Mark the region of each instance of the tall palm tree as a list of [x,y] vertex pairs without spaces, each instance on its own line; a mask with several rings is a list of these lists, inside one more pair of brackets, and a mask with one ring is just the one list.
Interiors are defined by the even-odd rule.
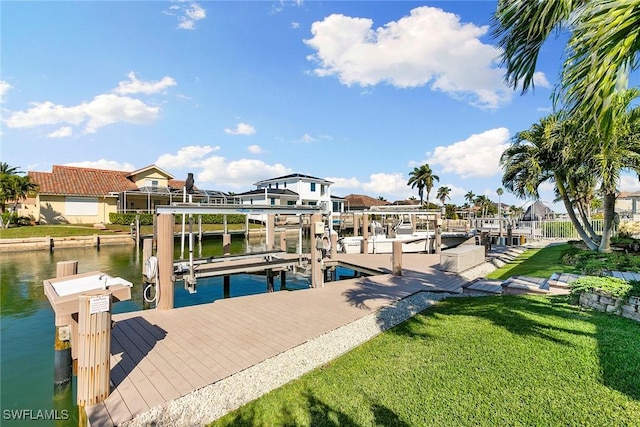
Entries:
[[439,177],[433,174],[433,172],[428,164],[425,164],[419,167],[415,167],[409,174],[410,177],[407,183],[412,188],[418,188],[418,192],[420,199],[420,204],[423,205],[424,197],[424,191],[426,188],[427,194],[426,203],[428,208],[429,204],[429,194],[433,186],[434,180],[439,182]]
[[465,199],[468,203],[469,207],[469,219],[471,218],[472,206],[473,201],[475,200],[475,196],[476,196],[472,191],[468,191],[465,195]]
[[445,206],[446,199],[450,200],[450,196],[451,190],[448,186],[442,186],[438,188],[436,197],[441,203],[444,208]]
[[533,85],[537,61],[543,45],[550,35],[560,29],[568,30],[569,34],[559,90],[554,98],[562,100],[570,115],[578,114],[588,128],[595,127],[599,133],[611,134],[613,124],[613,98],[619,90],[626,89],[628,75],[640,65],[638,54],[640,50],[640,0],[548,0],[526,1],[499,0],[497,9],[493,16],[493,34],[503,52],[501,56],[502,63],[506,68],[505,78],[509,85],[525,92]]
[[16,200],[16,193],[20,193],[21,181],[24,178],[20,174],[22,173],[18,167],[14,167],[5,162],[0,162],[0,213],[4,213],[6,210],[6,206],[9,201]]
[[517,133],[512,140],[512,145],[503,152],[500,163],[504,171],[502,181],[504,186],[518,197],[539,199],[538,187],[544,182],[553,182],[560,197],[563,201],[568,214],[580,237],[591,250],[597,249],[598,245],[585,231],[582,225],[578,220],[573,205],[566,187],[566,178],[579,161],[575,157],[575,152],[558,131],[558,115],[550,115],[531,126],[528,130]]
[[585,147],[586,151],[585,155],[587,162],[587,167],[595,173],[600,182],[600,191],[603,197],[604,225],[599,250],[603,252],[610,252],[610,240],[615,212],[615,200],[621,172],[626,170],[636,172],[640,177],[640,107],[631,105],[636,98],[640,97],[640,90],[632,89],[620,93],[614,97],[612,108],[612,131],[601,137],[599,144]]

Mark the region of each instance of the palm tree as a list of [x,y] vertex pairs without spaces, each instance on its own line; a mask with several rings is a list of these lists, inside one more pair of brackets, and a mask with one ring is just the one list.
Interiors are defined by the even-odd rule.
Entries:
[[439,199],[441,203],[443,208],[445,207],[446,198],[450,200],[450,196],[451,190],[448,186],[442,186],[438,188],[436,198]]
[[625,170],[634,171],[640,176],[640,106],[630,107],[634,100],[640,96],[640,90],[632,89],[620,93],[614,97],[611,109],[612,113],[611,132],[602,136],[599,144],[586,147],[587,166],[598,178],[600,182],[600,190],[603,199],[604,221],[602,236],[599,249],[602,252],[610,252],[610,240],[615,212],[615,202],[617,190],[617,186],[620,181],[620,173]]
[[611,0],[601,1],[579,0],[551,0],[521,1],[499,0],[497,9],[493,16],[493,35],[499,39],[498,43],[503,52],[501,56],[502,63],[506,68],[505,79],[512,88],[521,88],[523,93],[533,86],[537,60],[543,45],[550,35],[561,29],[569,31],[565,60],[561,72],[561,79],[559,91],[554,98],[562,100],[570,115],[578,114],[588,128],[596,127],[598,133],[610,135],[614,121],[613,98],[618,91],[627,87],[627,79],[630,72],[637,69],[640,64],[638,57],[640,46],[638,31],[640,27],[640,0]]
[[465,194],[465,199],[468,203],[469,207],[469,219],[471,218],[472,206],[473,201],[475,200],[475,196],[477,196],[471,191],[470,191]]
[[433,172],[428,164],[425,164],[419,167],[415,167],[409,174],[410,177],[407,183],[412,188],[418,188],[418,192],[421,206],[423,205],[424,197],[424,191],[426,188],[427,194],[426,204],[428,208],[429,202],[429,194],[433,186],[434,180],[439,182],[439,177],[433,174]]
[[[14,214],[19,201],[26,199],[29,194],[37,190],[38,186],[30,180],[29,176],[23,176],[19,175],[20,171],[16,167],[12,167],[4,162],[0,162],[0,214],[5,214],[7,203],[14,202],[10,216]],[[9,219],[2,225],[7,228],[10,222]]]
[[595,250],[598,246],[585,231],[576,216],[573,205],[566,187],[566,177],[579,161],[575,157],[570,145],[558,130],[558,115],[551,115],[542,119],[527,130],[517,133],[512,140],[512,145],[505,150],[501,157],[500,163],[504,171],[502,181],[504,186],[518,197],[539,199],[538,185],[548,181],[555,183],[557,192],[564,203],[568,214],[580,237],[591,250]]

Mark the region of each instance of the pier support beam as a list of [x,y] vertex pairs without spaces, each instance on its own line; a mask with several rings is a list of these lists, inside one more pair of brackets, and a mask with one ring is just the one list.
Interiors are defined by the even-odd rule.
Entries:
[[[73,368],[73,345],[75,344],[74,333],[77,329],[77,324],[72,317],[72,315],[62,315],[55,318],[54,357],[54,399],[57,394],[64,394],[66,388],[70,387],[72,378]],[[78,261],[64,261],[56,263],[56,277],[59,278],[78,274]]]
[[159,293],[157,301],[157,308],[160,310],[170,310],[174,308],[173,246],[174,232],[173,234],[174,222],[174,218],[173,214],[158,214],[158,246],[157,250],[158,264],[158,281],[156,286]]
[[272,270],[268,269],[270,270],[266,270],[267,286],[267,292],[274,292],[274,276]]
[[392,274],[395,276],[402,276],[402,242],[397,240],[392,242]]
[[269,251],[274,250],[275,234],[275,214],[268,214],[267,217],[266,243],[266,250]]
[[224,277],[223,275],[223,298],[230,298],[230,277],[229,275],[225,275]]
[[286,284],[286,271],[284,270],[283,269],[280,273],[280,290],[285,290],[287,289]]
[[317,288],[323,287],[323,278],[321,265],[322,261],[322,247],[321,240],[322,234],[315,234],[315,223],[322,223],[322,216],[319,214],[312,214],[310,226],[311,234],[311,244],[310,251],[311,265],[312,287]]
[[231,235],[227,233],[226,233],[222,235],[223,250],[223,254],[226,255],[230,255],[231,253]]
[[332,259],[336,259],[337,257],[337,246],[338,234],[335,232],[331,232],[331,243],[330,258]]
[[359,218],[354,212],[353,214],[353,235],[354,237],[359,235]]
[[362,238],[361,253],[364,254],[368,254],[368,249],[369,227],[369,218],[367,213],[363,213],[362,224]]
[[436,255],[441,253],[442,235],[442,221],[441,214],[436,212],[435,217],[435,251]]

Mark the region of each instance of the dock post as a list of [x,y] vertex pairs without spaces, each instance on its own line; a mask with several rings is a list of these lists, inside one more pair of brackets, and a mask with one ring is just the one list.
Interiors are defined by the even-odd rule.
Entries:
[[173,232],[174,222],[174,218],[173,214],[158,214],[158,241],[157,245],[158,269],[158,281],[156,285],[156,292],[159,292],[156,306],[160,310],[171,310],[174,306],[174,287],[173,254],[173,243],[174,237]]
[[338,236],[336,232],[332,232],[330,236],[331,238],[331,243],[330,258],[332,259],[336,259],[337,257],[337,242]]
[[106,399],[110,393],[110,355],[111,333],[111,294],[102,292],[95,294],[83,294],[79,296],[79,324],[78,328],[79,336],[77,402],[79,414],[81,420],[86,417],[85,407],[94,405]]
[[354,212],[353,215],[353,236],[356,237],[359,235],[359,218]]
[[286,252],[287,248],[286,241],[286,233],[285,231],[281,231],[280,234],[280,250]]
[[228,275],[224,275],[223,278],[223,298],[228,299],[226,298],[230,298],[230,276]]
[[369,227],[369,221],[368,214],[363,212],[362,236],[361,253],[364,254],[368,254],[368,247]]
[[[54,396],[65,393],[65,389],[71,385],[73,366],[73,354],[72,354],[74,342],[74,330],[77,330],[77,322],[74,327],[74,321],[71,315],[62,315],[55,318],[54,357]],[[78,274],[78,261],[64,261],[56,263],[56,277],[59,278]]]
[[100,238],[98,234],[93,234],[92,239],[92,245],[98,249],[100,248]]
[[442,235],[442,218],[440,213],[436,213],[435,216],[435,251],[436,255],[441,253]]
[[321,244],[318,246],[318,239],[322,238],[320,234],[315,235],[315,224],[322,221],[322,216],[319,214],[313,214],[311,217],[310,229],[311,241],[310,249],[311,273],[312,281],[311,286],[314,288],[319,288],[323,287],[323,278],[321,265],[322,261],[322,253]]
[[269,270],[266,270],[267,286],[267,292],[274,292],[274,277],[273,273],[271,269],[267,269]]
[[286,290],[286,272],[287,271],[284,270],[280,271],[280,290]]
[[269,251],[274,250],[275,234],[275,214],[267,214],[267,220],[266,243],[266,250]]
[[222,240],[223,246],[223,254],[226,255],[230,255],[231,251],[231,235],[227,233],[226,232],[223,236]]
[[392,242],[392,274],[395,276],[402,276],[402,242],[398,240]]

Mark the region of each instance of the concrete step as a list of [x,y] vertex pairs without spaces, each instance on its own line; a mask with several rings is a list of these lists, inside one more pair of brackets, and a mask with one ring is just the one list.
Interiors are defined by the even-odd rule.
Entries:
[[525,293],[540,294],[549,294],[549,286],[547,282],[548,279],[522,276],[514,276],[502,282],[503,293],[510,294],[516,293],[519,294]]
[[502,282],[498,280],[493,280],[480,278],[466,284],[463,288],[463,293],[469,294],[492,295],[501,295],[503,290],[502,286]]

